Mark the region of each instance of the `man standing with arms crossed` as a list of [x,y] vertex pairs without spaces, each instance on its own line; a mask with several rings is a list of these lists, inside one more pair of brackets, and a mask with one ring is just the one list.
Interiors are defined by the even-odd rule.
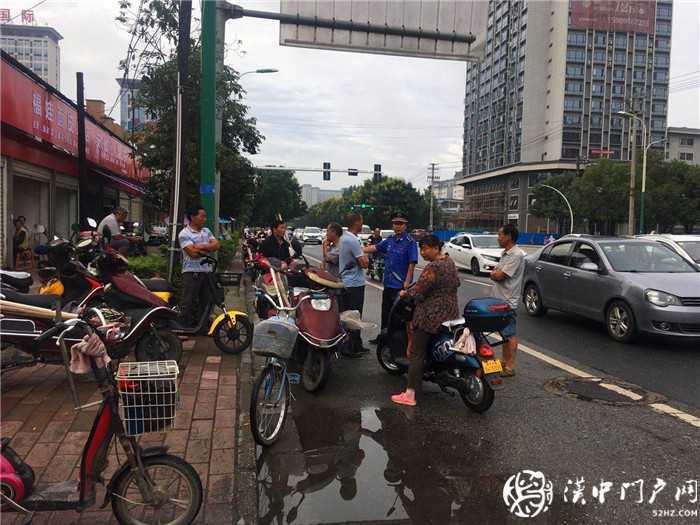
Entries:
[[[390,311],[400,291],[409,287],[413,281],[414,272],[418,257],[417,244],[407,232],[408,219],[405,214],[398,212],[392,215],[392,225],[394,232],[394,236],[387,238],[378,244],[365,247],[364,252],[368,254],[378,252],[384,256],[384,266],[382,302],[381,329],[386,327]],[[376,345],[379,338],[375,338],[369,342]]]
[[[345,287],[345,293],[342,299],[342,306],[341,311],[358,310],[362,316],[365,294],[365,276],[364,271],[368,266],[368,259],[363,251],[362,244],[357,235],[362,231],[363,217],[356,213],[350,213],[345,218],[345,222],[348,229],[340,238],[339,267],[339,275]],[[349,331],[351,348],[342,353],[348,357],[359,357],[364,350],[360,331]]]
[[511,377],[515,375],[514,366],[518,343],[517,334],[517,310],[519,306],[522,293],[522,285],[525,266],[524,253],[516,244],[519,233],[517,228],[511,224],[506,224],[498,230],[498,240],[500,247],[504,249],[503,253],[499,262],[491,273],[490,278],[494,283],[491,290],[491,296],[506,300],[516,313],[512,320],[501,333],[506,342],[503,346],[503,371],[502,376]]

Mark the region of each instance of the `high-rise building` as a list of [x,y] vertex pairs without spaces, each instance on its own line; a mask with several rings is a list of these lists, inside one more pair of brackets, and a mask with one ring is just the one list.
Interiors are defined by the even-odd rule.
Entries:
[[53,28],[46,26],[4,24],[0,26],[0,47],[10,55],[56,89],[60,91],[60,50],[59,41],[64,38]]
[[338,198],[342,196],[342,190],[335,190],[323,189],[307,184],[303,184],[301,187],[301,196],[302,200],[309,208],[314,205],[333,198]]
[[[643,121],[652,141],[663,139],[666,126],[671,38],[672,2],[668,0],[597,2],[586,0],[490,0],[484,62],[467,65],[465,107],[463,162],[465,193],[464,226],[494,227],[503,222],[517,223],[521,230],[535,231],[542,225],[528,213],[532,187],[550,175],[578,171],[589,161],[602,157],[629,161],[632,119],[617,112],[635,112]],[[641,145],[641,124],[635,121]]]
[[667,134],[666,159],[671,160],[680,160],[695,165],[700,165],[700,129],[696,128],[678,127],[668,127]]
[[117,81],[120,87],[120,125],[125,131],[139,130],[143,125],[152,120],[148,115],[144,107],[138,105],[138,99],[139,93],[141,86],[141,79],[128,79],[118,78]]

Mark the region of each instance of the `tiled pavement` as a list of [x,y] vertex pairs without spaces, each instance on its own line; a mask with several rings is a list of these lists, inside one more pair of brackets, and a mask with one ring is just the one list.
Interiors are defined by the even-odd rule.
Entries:
[[[205,488],[205,500],[196,523],[229,524],[238,522],[234,501],[234,490],[238,417],[237,410],[237,384],[242,361],[249,362],[249,357],[222,354],[209,337],[199,337],[184,343],[185,350],[180,367],[180,406],[172,429],[164,433],[145,434],[141,439],[145,446],[166,443],[170,453],[183,457],[195,467]],[[34,468],[38,482],[59,481],[78,478],[81,453],[98,407],[79,412],[74,410],[64,369],[58,366],[39,365],[7,373],[2,378],[1,395],[0,432],[3,437],[12,437],[11,446]],[[102,524],[115,523],[110,506],[100,510],[105,488],[98,484],[97,505],[80,514],[70,511],[36,514],[33,523],[71,524],[76,523]],[[81,402],[101,399],[94,383],[78,383]],[[110,453],[109,465],[104,475],[107,481],[119,465],[113,444]],[[20,523],[19,514],[3,513],[0,519],[3,525]],[[124,455],[120,448],[119,453],[123,461]]]

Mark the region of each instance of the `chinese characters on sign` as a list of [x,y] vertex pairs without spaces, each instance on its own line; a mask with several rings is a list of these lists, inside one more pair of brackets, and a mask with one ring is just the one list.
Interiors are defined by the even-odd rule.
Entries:
[[21,19],[23,24],[33,24],[34,22],[34,15],[33,10],[22,10],[21,13]]
[[571,19],[570,28],[575,29],[592,29],[608,31],[636,32],[653,33],[655,17],[655,2],[644,0],[628,0],[610,1],[588,0],[571,0]]
[[6,23],[10,21],[11,17],[10,10],[6,8],[1,8],[0,11],[0,23]]
[[[34,24],[35,20],[33,10],[21,10],[21,20],[23,24]],[[10,9],[6,8],[0,8],[0,23],[9,23],[12,19],[11,13]]]

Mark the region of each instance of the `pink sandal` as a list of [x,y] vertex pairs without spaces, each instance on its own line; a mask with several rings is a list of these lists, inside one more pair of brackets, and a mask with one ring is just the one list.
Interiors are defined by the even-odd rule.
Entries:
[[391,396],[392,402],[399,404],[410,406],[416,406],[416,401],[408,397],[405,392]]

